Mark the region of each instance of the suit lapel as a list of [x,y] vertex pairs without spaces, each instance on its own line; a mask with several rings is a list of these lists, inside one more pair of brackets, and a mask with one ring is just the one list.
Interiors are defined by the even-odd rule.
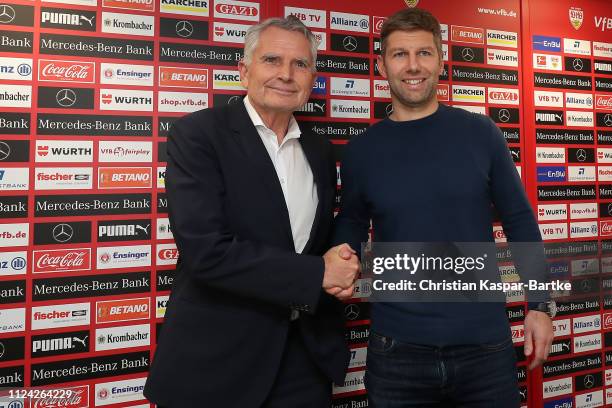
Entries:
[[251,164],[246,171],[252,171],[260,175],[257,178],[261,180],[265,190],[265,197],[270,197],[272,209],[279,217],[279,221],[290,245],[294,249],[293,237],[289,217],[288,211],[280,183],[276,171],[267,151],[260,137],[247,112],[243,102],[239,101],[229,107],[231,120],[229,124],[233,131],[232,133],[236,141]]
[[325,195],[325,190],[323,187],[323,174],[325,170],[323,167],[324,163],[316,146],[311,138],[306,135],[302,134],[299,140],[306,158],[313,174],[313,179],[317,190],[318,202],[315,215],[308,242],[301,253],[307,254],[310,250],[314,239],[316,235],[320,217],[322,204],[327,198]]

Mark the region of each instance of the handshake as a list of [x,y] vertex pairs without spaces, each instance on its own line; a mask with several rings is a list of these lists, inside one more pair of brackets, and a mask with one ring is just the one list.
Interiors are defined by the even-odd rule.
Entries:
[[325,267],[324,276],[322,286],[325,291],[329,294],[336,297],[340,300],[344,300],[348,299],[353,295],[354,289],[354,284],[359,274],[360,268],[359,261],[354,251],[347,243],[330,248],[323,256]]

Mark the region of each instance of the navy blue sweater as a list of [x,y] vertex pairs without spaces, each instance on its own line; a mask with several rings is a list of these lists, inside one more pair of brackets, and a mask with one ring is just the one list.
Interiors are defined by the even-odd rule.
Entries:
[[[342,192],[341,211],[337,217],[334,238],[335,243],[348,242],[357,250],[366,239],[371,218],[375,242],[493,242],[491,204],[498,212],[508,239],[517,242],[541,242],[540,232],[502,133],[488,117],[440,104],[436,112],[422,119],[400,122],[384,119],[350,141],[344,153],[341,172]],[[437,346],[494,343],[508,338],[510,332],[504,303],[373,303],[372,308],[372,330],[411,343]]]

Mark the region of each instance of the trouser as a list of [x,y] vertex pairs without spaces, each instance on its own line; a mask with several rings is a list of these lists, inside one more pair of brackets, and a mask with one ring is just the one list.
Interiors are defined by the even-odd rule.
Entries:
[[510,338],[498,344],[438,347],[426,346],[406,343],[371,331],[369,340],[365,381],[371,408],[449,408],[453,407],[470,408],[518,408],[520,403],[516,365],[516,354]]

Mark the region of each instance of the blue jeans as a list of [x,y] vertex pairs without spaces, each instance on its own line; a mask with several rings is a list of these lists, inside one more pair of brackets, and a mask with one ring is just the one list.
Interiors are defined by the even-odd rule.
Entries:
[[439,347],[427,346],[404,343],[390,337],[371,332],[369,340],[365,381],[371,408],[448,408],[452,407],[487,408],[516,408],[520,406],[516,365],[516,355],[510,338],[499,344]]

